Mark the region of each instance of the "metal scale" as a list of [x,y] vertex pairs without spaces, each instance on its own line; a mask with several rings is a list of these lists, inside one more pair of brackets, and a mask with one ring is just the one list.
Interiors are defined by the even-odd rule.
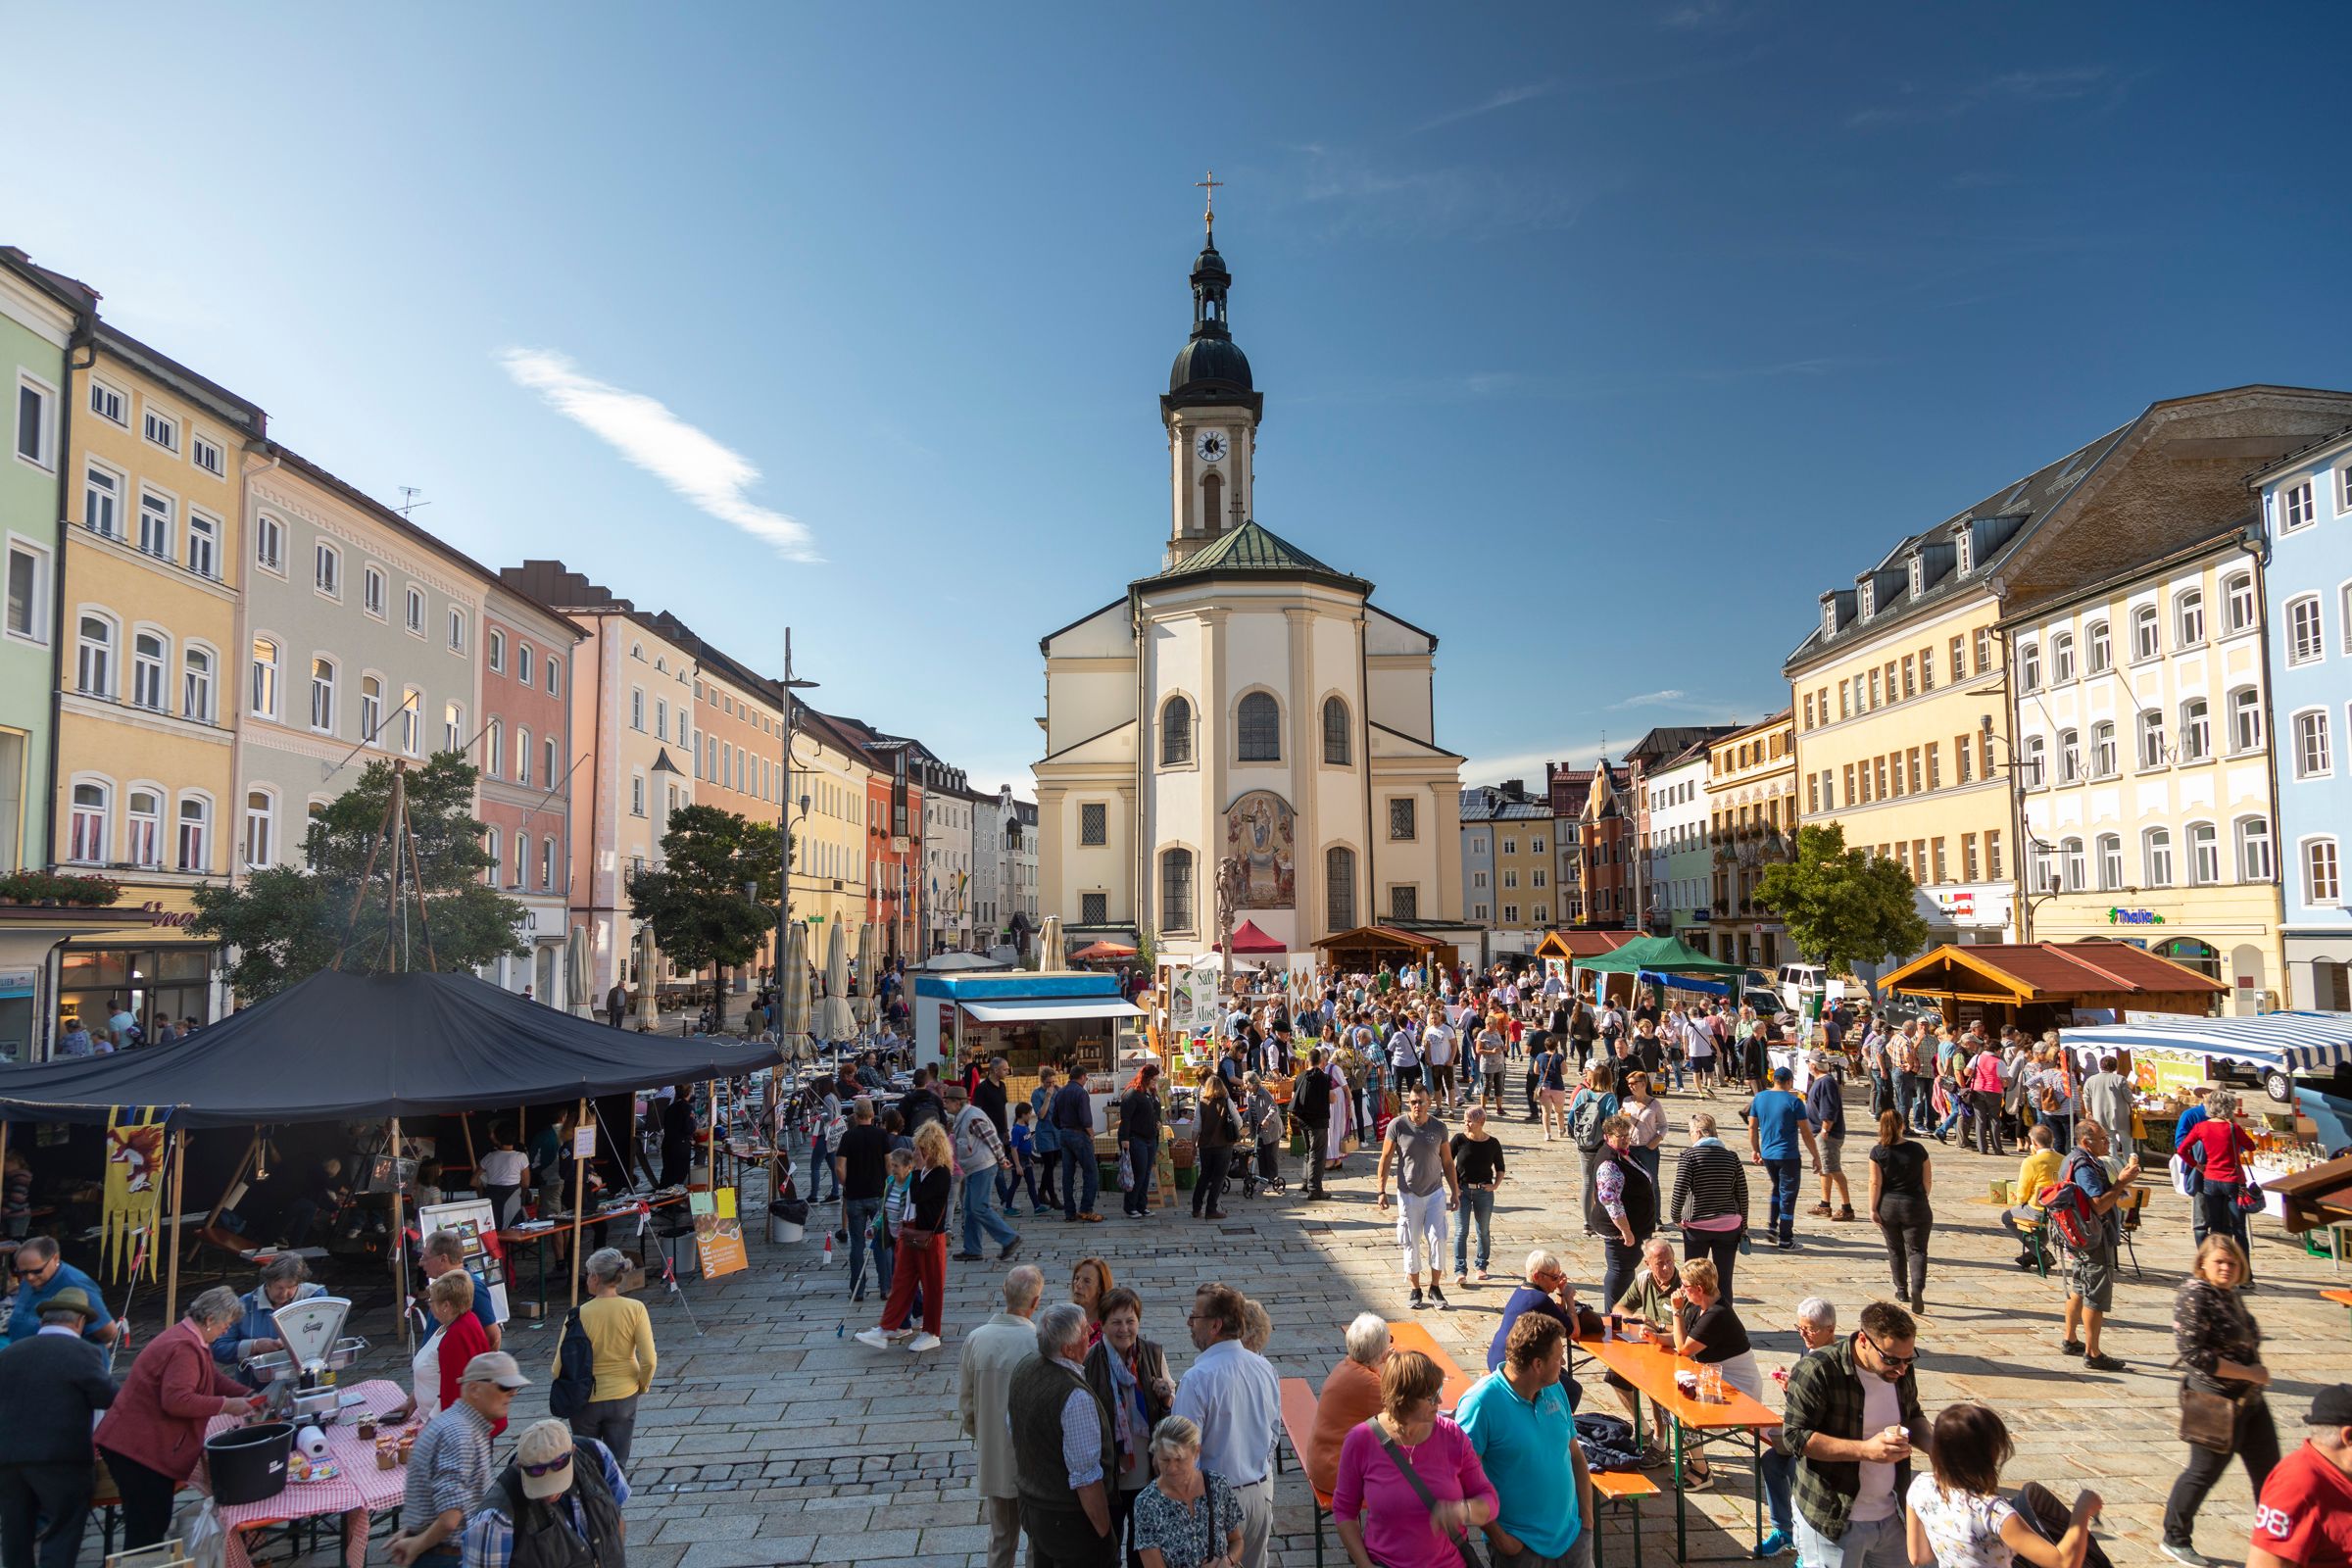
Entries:
[[348,1298],[316,1296],[276,1309],[270,1315],[285,1348],[245,1359],[243,1369],[269,1397],[268,1418],[323,1426],[334,1422],[345,1397],[325,1381],[329,1375],[351,1367],[369,1347],[365,1338],[341,1336],[352,1303]]

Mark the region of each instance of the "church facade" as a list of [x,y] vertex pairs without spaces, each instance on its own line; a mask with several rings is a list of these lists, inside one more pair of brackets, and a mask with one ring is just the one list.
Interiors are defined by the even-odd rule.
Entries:
[[1460,924],[1458,756],[1435,742],[1435,636],[1372,604],[1373,583],[1318,560],[1254,520],[1253,458],[1264,403],[1226,318],[1231,276],[1212,239],[1191,272],[1195,322],[1160,400],[1170,469],[1170,528],[1157,572],[1129,582],[1124,595],[1042,639],[1047,680],[1046,754],[1034,766],[1039,801],[1040,910],[1060,915],[1073,948],[1098,938],[1151,941],[1161,955],[1188,956],[1215,948],[1221,877],[1235,913],[1299,952],[1320,937],[1375,923],[1427,927]]

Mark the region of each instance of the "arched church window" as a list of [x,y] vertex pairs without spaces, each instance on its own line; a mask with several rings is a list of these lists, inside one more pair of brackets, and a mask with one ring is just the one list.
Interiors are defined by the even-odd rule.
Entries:
[[1348,704],[1336,695],[1326,700],[1322,710],[1323,760],[1328,764],[1347,766],[1351,761]]
[[1188,932],[1194,929],[1194,896],[1193,883],[1194,858],[1191,851],[1179,848],[1165,851],[1161,857],[1161,910],[1160,929],[1164,932]]
[[1179,695],[1169,699],[1162,709],[1160,761],[1162,766],[1190,765],[1193,761],[1193,735],[1192,712],[1189,702]]
[[1212,535],[1220,530],[1222,510],[1223,482],[1220,472],[1210,471],[1204,475],[1201,481],[1202,505],[1201,530]]
[[1254,692],[1243,697],[1238,708],[1239,760],[1244,761],[1277,761],[1281,760],[1279,706],[1270,694]]
[[1355,905],[1355,854],[1350,848],[1334,846],[1326,852],[1326,906],[1328,925],[1335,931],[1351,930],[1356,925]]

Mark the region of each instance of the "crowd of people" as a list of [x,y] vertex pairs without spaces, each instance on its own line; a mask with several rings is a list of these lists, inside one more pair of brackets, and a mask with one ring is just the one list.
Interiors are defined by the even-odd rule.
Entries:
[[[2120,1370],[2102,1343],[2124,1227],[2143,1193],[2128,1084],[2114,1059],[2080,1061],[2050,1038],[1841,1008],[1810,1024],[1720,1003],[1613,1004],[1531,974],[1380,973],[1230,1006],[1217,1021],[1200,1076],[1195,1214],[1213,1219],[1237,1163],[1249,1197],[1273,1191],[1264,1079],[1287,1077],[1303,1199],[1320,1198],[1339,1164],[1323,1135],[1335,1103],[1368,1131],[1374,1208],[1393,1216],[1408,1306],[1446,1311],[1447,1240],[1454,1287],[1491,1279],[1494,1197],[1512,1169],[1493,1123],[1523,1116],[1546,1141],[1575,1143],[1601,1308],[1644,1323],[1666,1348],[1756,1400],[1770,1393],[1734,1281],[1749,1249],[1802,1250],[1801,1222],[1874,1227],[1893,1287],[1841,1335],[1834,1305],[1814,1295],[1784,1309],[1801,1355],[1786,1372],[1781,1424],[1764,1435],[1760,1477],[1773,1526],[1754,1552],[1822,1568],[2023,1562],[2072,1568],[2093,1559],[2101,1498],[2001,1484],[2015,1443],[1997,1411],[1973,1401],[1925,1411],[1915,1383],[1934,1252],[1936,1147],[2020,1162],[2004,1221],[2018,1236],[2020,1266],[2065,1270],[2057,1364]],[[1165,1354],[1139,1331],[1145,1304],[1093,1257],[1074,1273],[1066,1323],[1027,1267],[1005,1280],[1006,1310],[966,1342],[962,1421],[993,1483],[996,1562],[1027,1532],[1039,1562],[1249,1565],[1265,1560],[1250,1507],[1280,1435],[1277,1398],[1250,1367],[1240,1328],[1222,1332],[1224,1287],[1205,1287],[1187,1327],[1201,1348],[1235,1342],[1169,1384]],[[1539,1249],[1503,1307],[1483,1382],[1441,1414],[1441,1370],[1369,1312],[1348,1325],[1300,1456],[1357,1568],[1453,1568],[1466,1539],[1512,1567],[1590,1561],[1592,1517],[1574,1342],[1599,1330],[1557,1252]],[[2173,1139],[2221,1196],[2195,1205],[2198,1262],[2175,1308],[2185,1408],[2206,1409],[2166,1509],[2163,1548],[2175,1561],[2208,1563],[2190,1542],[2197,1506],[2235,1457],[2262,1496],[2254,1561],[2344,1563],[2334,1509],[2352,1518],[2352,1388],[2325,1393],[2310,1407],[2312,1438],[2290,1473],[2259,1391],[2269,1380],[2249,1312],[2238,1105],[2217,1094]],[[1168,1129],[1156,1073],[1146,1067],[1112,1108],[1134,1217],[1152,1212],[1134,1194]],[[981,1372],[993,1344],[1054,1414],[1021,1480],[1022,1411]],[[1615,1374],[1591,1365],[1647,1427],[1643,1465],[1670,1449],[1662,1414]],[[1694,1491],[1715,1482],[1703,1446],[1691,1451],[1680,1484]],[[1849,1107],[1868,1136],[1860,1170],[1845,1164]],[[1064,1186],[1086,1147],[1064,1129]],[[1665,1145],[1676,1120],[1690,1136],[1668,1169]],[[1750,1171],[1763,1188],[1761,1221],[1750,1219]],[[1107,1340],[1097,1312],[1115,1301]]]
[[[1182,1075],[1195,1151],[1190,1215],[1210,1223],[1233,1201],[1323,1200],[1349,1169],[1394,1232],[1409,1308],[1445,1312],[1493,1276],[1496,1194],[1571,1143],[1590,1301],[1552,1247],[1527,1254],[1489,1344],[1484,1375],[1446,1409],[1445,1369],[1369,1311],[1348,1323],[1304,1433],[1286,1426],[1266,1306],[1221,1282],[1171,1304],[1114,1279],[1113,1248],[1086,1249],[1054,1301],[1022,1226],[1100,1224],[1095,1107],[1081,1076],[1049,1068],[1031,1097],[1012,1096],[1002,1059],[946,1079],[924,1069],[887,1109],[873,1062],[844,1060],[827,1086],[809,1190],[830,1179],[853,1298],[882,1298],[866,1346],[942,1347],[950,1263],[996,1265],[1002,1309],[960,1334],[957,1402],[998,1568],[1026,1549],[1037,1568],[1261,1568],[1268,1558],[1278,1450],[1292,1443],[1354,1568],[1455,1568],[1474,1547],[1502,1568],[1590,1564],[1597,1526],[1591,1469],[1660,1465],[1675,1446],[1659,1406],[1577,1350],[1614,1313],[1732,1391],[1781,1408],[1757,1463],[1771,1527],[1753,1551],[1821,1568],[2094,1562],[2101,1498],[2002,1485],[2015,1444],[1998,1411],[1971,1400],[1928,1412],[1918,1395],[1940,1158],[2020,1159],[2004,1212],[2023,1268],[2063,1270],[2066,1295],[2053,1365],[2118,1371],[2103,1340],[2122,1240],[2143,1191],[2128,1083],[2114,1058],[2080,1061],[2056,1040],[1838,1007],[1811,1025],[1733,1004],[1586,997],[1555,975],[1404,968],[1234,998]],[[660,1367],[650,1314],[622,1289],[631,1260],[602,1247],[583,1259],[587,1298],[548,1348],[567,1417],[505,1431],[523,1374],[456,1234],[419,1241],[422,1311],[406,1413],[422,1420],[389,1559],[445,1568],[621,1561],[637,1410]],[[105,1354],[122,1337],[97,1285],[37,1235],[18,1247],[0,1406],[43,1417],[0,1424],[0,1568],[66,1568],[78,1554],[95,1454],[115,1479],[128,1546],[162,1541],[210,1421],[259,1408],[251,1358],[276,1349],[273,1311],[319,1290],[295,1255],[269,1262],[248,1290],[207,1289],[115,1379]],[[2303,1411],[2273,1410],[2247,1249],[2244,1107],[2218,1090],[2170,1132],[2180,1161],[2198,1174],[2194,1267],[2172,1303],[2186,1458],[2166,1499],[2162,1550],[2192,1566],[2198,1511],[2234,1460],[2261,1498],[2247,1561],[2314,1568],[2352,1563],[2352,1386],[2325,1390]],[[1884,1246],[1891,1287],[1847,1328],[1819,1294],[1757,1311],[1734,1288],[1752,1249],[1803,1250],[1807,1228],[1868,1221]],[[1106,1126],[1129,1224],[1161,1223],[1153,1184],[1174,1121],[1168,1061],[1143,1063],[1115,1097]],[[537,1162],[501,1127],[483,1168],[494,1195],[528,1183]],[[1620,1448],[1585,1402],[1595,1374],[1632,1418]],[[1750,1322],[1792,1335],[1798,1359],[1768,1377]],[[1678,1485],[1715,1487],[1720,1463],[1692,1446]],[[1849,1112],[1871,1139],[1859,1169],[1845,1165]],[[1494,1128],[1523,1117],[1530,1132],[1510,1158]],[[2309,1441],[2283,1454],[2279,1425],[2302,1415]],[[1170,1360],[1179,1303],[1190,1362]]]

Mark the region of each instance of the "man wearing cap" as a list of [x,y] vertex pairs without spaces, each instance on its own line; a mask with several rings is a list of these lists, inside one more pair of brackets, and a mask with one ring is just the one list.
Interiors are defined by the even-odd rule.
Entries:
[[2341,1568],[2352,1563],[2352,1384],[2339,1384],[2321,1390],[2309,1410],[2307,1442],[2274,1467],[2260,1489],[2246,1568]]
[[592,1568],[624,1568],[625,1520],[620,1516],[631,1491],[612,1453],[597,1440],[574,1437],[564,1421],[550,1418],[526,1427],[515,1444],[513,1459],[493,1483],[464,1529],[462,1556],[466,1568],[544,1568],[586,1563]]
[[[83,1329],[98,1310],[81,1289],[62,1288],[40,1305],[37,1332],[0,1351],[0,1409],[18,1412],[21,1418],[0,1424],[0,1559],[11,1568],[69,1568],[76,1560],[91,1497],[93,1476],[92,1413],[112,1404],[116,1392],[100,1348],[82,1339]],[[36,1519],[48,1524],[35,1557]]]
[[417,1437],[411,1456],[397,1532],[388,1544],[386,1553],[396,1565],[423,1564],[428,1568],[458,1568],[462,1561],[460,1537],[493,1480],[491,1440],[507,1418],[515,1391],[529,1385],[511,1354],[493,1350],[472,1356],[460,1377],[460,1401],[434,1417]]
[[1837,1202],[1835,1220],[1851,1221],[1854,1217],[1847,1179],[1842,1171],[1841,1151],[1846,1131],[1841,1069],[1845,1059],[1840,1052],[1816,1052],[1809,1057],[1813,1075],[1805,1095],[1805,1119],[1816,1137],[1816,1167],[1821,1185],[1821,1200],[1810,1211],[1817,1216],[1833,1217],[1833,1198]]

